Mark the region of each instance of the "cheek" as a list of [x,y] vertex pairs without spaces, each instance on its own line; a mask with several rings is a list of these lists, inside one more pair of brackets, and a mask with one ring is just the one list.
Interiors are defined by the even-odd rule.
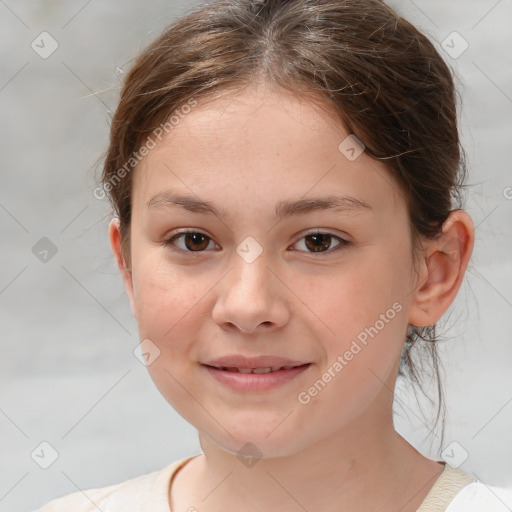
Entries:
[[187,420],[193,422],[198,412],[189,398],[197,394],[196,383],[190,380],[189,375],[196,370],[194,335],[204,315],[202,297],[212,284],[205,283],[205,278],[197,274],[191,278],[182,271],[174,272],[162,260],[153,262],[147,257],[138,267],[134,279],[136,286],[135,300],[138,316],[137,320],[140,340],[150,340],[156,347],[158,355],[147,367],[152,380],[164,398]]
[[404,278],[407,261],[400,261],[383,253],[373,254],[369,253],[348,265],[335,268],[330,272],[306,281],[296,278],[293,288],[304,304],[304,309],[318,325],[323,323],[326,330],[334,337],[352,338],[361,330],[372,325],[397,301],[402,305],[408,294],[407,284]]
[[148,338],[151,334],[156,339],[163,340],[172,335],[174,330],[179,328],[181,323],[185,324],[190,322],[190,317],[199,304],[204,291],[210,288],[205,277],[191,269],[183,269],[175,270],[157,250],[142,258],[134,265],[134,296],[138,317],[139,331]]
[[[331,280],[311,295],[311,307],[322,321],[314,324],[320,327],[314,331],[323,344],[324,352],[317,374],[302,391],[301,404],[307,402],[306,409],[319,425],[325,420],[326,410],[332,424],[343,424],[358,416],[381,393],[385,399],[393,385],[393,378],[405,339],[406,317],[398,286],[389,277],[390,268],[386,262],[382,262],[382,266],[367,267],[357,278]],[[328,325],[328,331],[321,323]]]
[[328,278],[310,282],[302,289],[302,296],[308,296],[307,303],[309,310],[315,312],[313,326],[325,349],[327,359],[321,363],[328,369],[340,355],[347,364],[342,372],[356,382],[368,379],[369,369],[374,369],[376,374],[384,376],[394,366],[403,346],[407,321],[408,282],[405,278],[407,266],[410,262],[407,257],[397,258],[394,249],[389,251],[368,251],[355,264],[339,269]]
[[[134,266],[135,305],[137,310],[137,320],[140,340],[148,339],[157,346],[160,355],[148,368],[155,383],[165,396],[179,396],[181,389],[172,377],[176,378],[179,382],[186,382],[188,372],[195,370],[199,358],[198,331],[211,315],[208,293],[213,287],[218,277],[199,272],[193,266],[176,268],[171,265],[159,251],[153,251],[153,254],[146,253]],[[195,386],[193,382],[190,391],[194,391]]]

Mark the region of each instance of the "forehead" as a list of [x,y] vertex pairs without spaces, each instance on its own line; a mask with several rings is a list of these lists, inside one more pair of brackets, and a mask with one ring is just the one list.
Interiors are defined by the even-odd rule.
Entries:
[[403,208],[399,187],[383,163],[373,160],[364,153],[351,162],[340,150],[340,145],[350,134],[336,118],[318,103],[293,94],[259,87],[251,87],[193,107],[139,164],[134,177],[134,208],[145,206],[154,195],[170,189],[192,192],[206,200],[215,199],[226,205],[235,204],[234,190],[238,197],[239,205],[249,206],[252,201],[264,202],[279,193],[280,197],[338,192],[358,196],[364,191],[366,201],[376,207]]

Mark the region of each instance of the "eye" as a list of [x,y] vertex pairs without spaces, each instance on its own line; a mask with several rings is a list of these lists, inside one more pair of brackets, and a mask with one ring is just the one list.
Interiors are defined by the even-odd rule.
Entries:
[[[174,235],[163,243],[173,250],[180,250],[184,252],[204,252],[212,242],[212,244],[216,245],[211,238],[201,232],[190,230],[185,230]],[[178,246],[174,241],[181,239],[184,245]]]
[[306,248],[306,252],[318,253],[323,253],[334,252],[330,248],[334,239],[339,242],[334,247],[347,246],[350,242],[338,236],[326,232],[314,231],[303,236],[295,245],[301,245]]
[[[211,238],[203,233],[192,230],[185,230],[175,234],[164,242],[164,245],[169,247],[173,250],[185,252],[203,252],[210,247],[211,250],[210,244],[218,248]],[[336,235],[326,232],[321,232],[317,230],[306,234],[297,242],[293,245],[298,245],[302,244],[306,251],[311,253],[318,254],[333,252],[332,245],[333,241],[338,241],[334,248],[349,245],[350,242]],[[182,241],[181,246],[175,241]]]

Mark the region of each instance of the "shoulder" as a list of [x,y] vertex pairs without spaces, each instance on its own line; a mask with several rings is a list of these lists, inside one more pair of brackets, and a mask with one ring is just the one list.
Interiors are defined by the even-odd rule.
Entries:
[[446,512],[510,512],[512,509],[512,488],[487,485],[480,481],[476,481],[469,484],[459,491],[446,510]]
[[154,510],[155,512],[168,511],[168,498],[167,494],[169,481],[175,472],[191,458],[178,460],[159,470],[127,480],[123,482],[104,487],[82,490],[54,499],[35,511],[36,512],[93,512],[100,510],[107,512],[120,511],[131,507],[137,510]]

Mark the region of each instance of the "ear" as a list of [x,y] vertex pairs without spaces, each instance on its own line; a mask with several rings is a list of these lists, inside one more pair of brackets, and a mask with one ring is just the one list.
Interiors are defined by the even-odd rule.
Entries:
[[120,223],[119,218],[115,217],[111,221],[109,225],[109,238],[111,247],[118,267],[121,273],[127,294],[129,298],[132,313],[136,318],[136,310],[135,306],[133,285],[132,272],[127,265],[121,250],[121,241],[122,241],[120,229]]
[[423,244],[424,254],[424,259],[421,263],[415,288],[413,292],[409,317],[409,324],[416,326],[427,326],[436,323],[443,315],[455,298],[461,285],[474,245],[474,225],[469,215],[464,210],[453,210],[442,225],[442,234],[434,240],[428,240]]

